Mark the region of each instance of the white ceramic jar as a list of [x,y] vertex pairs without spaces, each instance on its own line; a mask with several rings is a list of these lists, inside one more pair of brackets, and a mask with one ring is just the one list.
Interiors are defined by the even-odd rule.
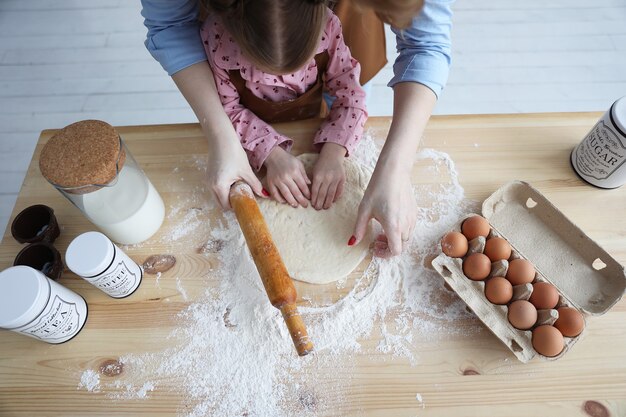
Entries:
[[571,152],[571,164],[578,175],[585,181],[599,188],[610,189],[620,187],[626,183],[626,96],[615,102],[575,149]]
[[76,336],[84,326],[87,316],[87,304],[81,296],[46,277],[39,271],[27,266],[14,266],[0,272],[0,327],[29,336],[48,343],[57,344],[65,342]]
[[131,295],[140,285],[142,278],[142,270],[132,259],[103,234],[99,232],[92,231],[81,234],[70,243],[66,252],[65,260],[68,268],[88,282],[114,298],[123,298]]

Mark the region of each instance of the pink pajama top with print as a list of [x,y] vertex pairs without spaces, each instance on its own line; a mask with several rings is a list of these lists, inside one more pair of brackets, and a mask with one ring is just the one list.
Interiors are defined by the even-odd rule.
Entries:
[[[318,76],[317,64],[313,58],[301,69],[294,73],[285,75],[275,75],[266,73],[255,67],[242,55],[241,50],[215,16],[209,16],[202,26],[201,35],[210,65],[214,75],[219,96],[225,111],[232,123],[248,156],[251,165],[257,172],[276,145],[290,151],[292,144],[291,139],[279,133],[240,103],[239,94],[229,77],[229,71],[239,70],[247,88],[256,96],[267,101],[276,102],[294,100],[316,84]],[[358,62],[352,58],[348,48],[343,41],[341,25],[337,17],[329,10],[327,23],[315,54],[327,51],[329,58],[324,77],[326,91],[336,97],[328,115],[321,125],[314,138],[314,146],[319,149],[326,141],[345,146],[349,155],[360,140],[367,117],[364,92],[359,83],[360,67]]]

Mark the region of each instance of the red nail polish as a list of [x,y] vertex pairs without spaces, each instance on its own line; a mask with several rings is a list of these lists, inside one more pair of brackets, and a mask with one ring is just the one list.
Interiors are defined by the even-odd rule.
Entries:
[[268,191],[264,188],[262,190],[262,194],[267,197],[271,196],[270,195]]
[[348,246],[352,246],[354,245],[356,241],[356,237],[355,236],[351,236],[351,237],[348,242]]

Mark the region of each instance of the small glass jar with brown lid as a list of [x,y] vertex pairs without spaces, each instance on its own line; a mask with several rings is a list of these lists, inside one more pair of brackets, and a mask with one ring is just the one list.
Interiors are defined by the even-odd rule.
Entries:
[[42,175],[79,209],[96,226],[112,240],[121,244],[135,244],[150,238],[161,226],[165,213],[164,204],[159,194],[126,147],[120,136],[113,127],[104,122],[95,120],[86,120],[71,124],[58,132],[45,145],[41,153],[39,163]]

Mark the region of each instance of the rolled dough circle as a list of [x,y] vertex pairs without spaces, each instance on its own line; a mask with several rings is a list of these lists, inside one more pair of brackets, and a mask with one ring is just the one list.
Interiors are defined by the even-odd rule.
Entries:
[[[354,230],[358,208],[372,172],[349,158],[344,158],[346,179],[342,196],[327,210],[315,210],[310,204],[307,208],[299,207],[295,208],[269,199],[259,199],[259,205],[270,230],[275,243],[291,277],[297,280],[314,284],[325,284],[339,280],[349,275],[360,263],[368,253],[371,234],[369,230],[365,238],[357,245],[351,247],[346,245]],[[318,156],[317,154],[304,154],[297,157],[303,162],[310,179],[313,166]]]

